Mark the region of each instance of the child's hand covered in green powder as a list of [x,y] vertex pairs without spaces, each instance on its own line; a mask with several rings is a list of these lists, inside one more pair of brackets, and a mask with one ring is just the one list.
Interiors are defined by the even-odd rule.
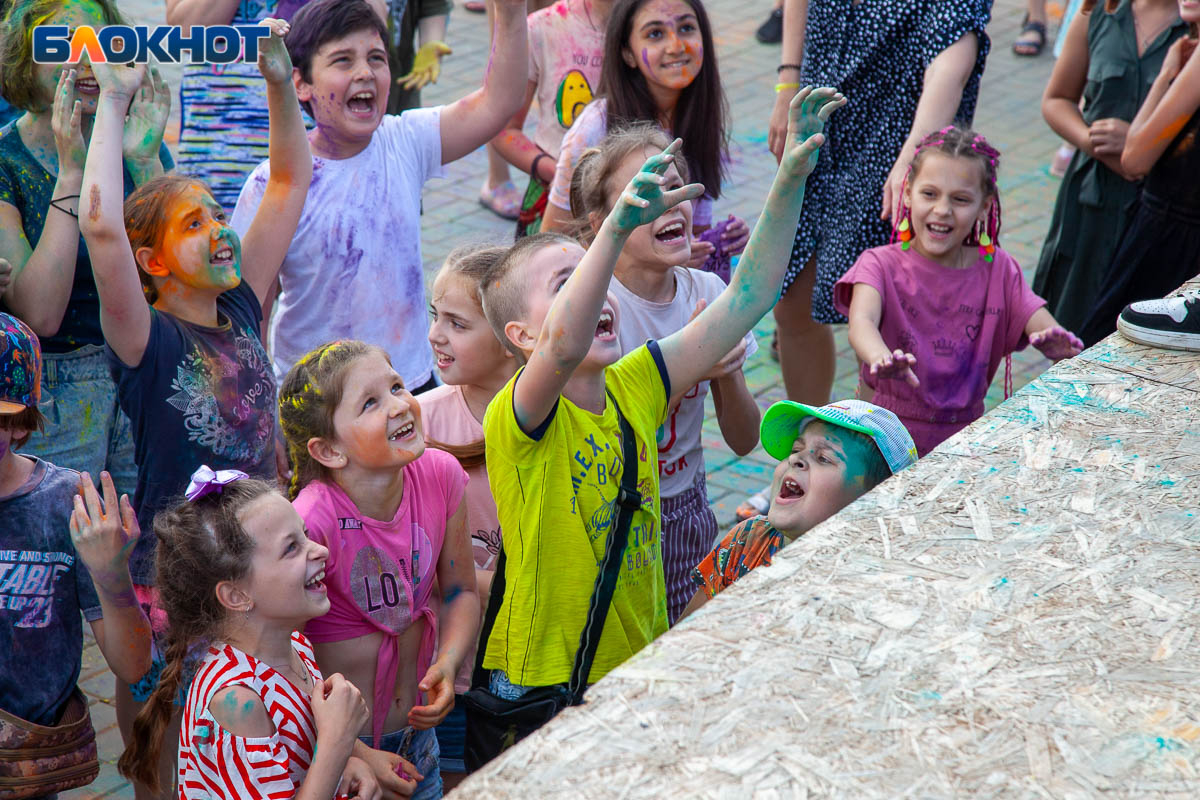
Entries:
[[627,235],[639,226],[653,221],[672,208],[684,201],[698,198],[705,192],[702,184],[694,183],[666,192],[661,189],[666,180],[664,174],[681,147],[682,141],[676,138],[663,152],[650,157],[621,194],[608,218],[614,232],[620,235]]
[[266,81],[278,84],[292,81],[293,68],[283,38],[290,31],[290,24],[285,20],[270,18],[266,18],[260,24],[269,26],[273,32],[265,42],[260,44],[257,66]]
[[81,179],[86,157],[87,146],[82,135],[81,120],[82,101],[76,98],[75,85],[77,71],[73,69],[62,69],[55,92],[52,115],[52,125],[58,158],[58,167],[59,175],[77,176]]
[[171,102],[171,90],[156,68],[151,68],[145,75],[129,107],[122,139],[122,153],[126,160],[141,163],[157,163],[164,130],[170,114]]
[[810,86],[800,90],[790,103],[788,131],[780,164],[780,177],[786,175],[792,178],[805,178],[812,173],[816,166],[819,150],[825,141],[824,126],[834,111],[846,104],[847,100],[844,95],[834,89],[826,87],[814,89]]

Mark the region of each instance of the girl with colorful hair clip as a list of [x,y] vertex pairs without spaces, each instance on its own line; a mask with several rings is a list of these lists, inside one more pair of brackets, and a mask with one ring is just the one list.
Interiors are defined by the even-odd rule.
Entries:
[[1062,328],[1026,284],[1017,262],[998,245],[1002,213],[996,181],[999,153],[975,132],[951,126],[926,136],[916,150],[905,183],[892,244],[867,250],[834,287],[834,304],[850,318],[850,339],[861,364],[860,397],[895,413],[911,433],[921,456],[983,414],[985,394],[1002,360],[1031,343],[1053,361],[1074,356],[1083,348],[1078,338]]
[[[134,734],[118,765],[122,774],[158,792],[160,752],[176,695],[186,683],[187,662],[202,652],[199,668],[187,689],[178,747],[178,797],[182,800],[240,800],[247,797],[316,798],[343,797],[378,798],[382,775],[400,767],[412,773],[412,766],[395,758],[372,753],[355,738],[369,715],[360,691],[339,673],[325,677],[314,659],[312,645],[298,630],[330,609],[324,579],[328,550],[307,537],[302,519],[272,483],[248,478],[238,470],[213,470],[203,465],[192,476],[183,502],[155,517],[160,601],[169,621],[165,670],[134,724]],[[401,787],[411,792],[412,780]]]

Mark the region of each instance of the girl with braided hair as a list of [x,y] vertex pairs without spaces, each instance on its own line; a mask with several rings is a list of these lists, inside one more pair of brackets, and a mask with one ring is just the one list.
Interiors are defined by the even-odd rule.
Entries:
[[1016,260],[998,245],[1002,213],[996,182],[999,154],[980,134],[952,125],[926,136],[917,147],[905,180],[891,244],[866,250],[834,287],[834,304],[849,317],[849,337],[861,364],[859,396],[894,412],[910,432],[921,456],[983,414],[985,394],[1001,361],[1030,343],[1053,361],[1074,356],[1083,348],[1078,338],[1061,327],[1025,282]]
[[[280,416],[293,476],[289,494],[312,539],[330,550],[324,569],[331,611],[307,624],[304,634],[314,642],[317,660],[324,670],[343,673],[371,699],[371,718],[358,731],[364,743],[410,760],[423,777],[413,797],[441,797],[438,741],[433,730],[454,708],[454,680],[478,633],[480,610],[465,500],[467,473],[451,454],[427,447],[421,409],[382,349],[353,339],[329,343],[307,354],[290,369],[280,391]],[[436,578],[441,600],[440,615],[431,601]]]
[[[330,605],[323,579],[328,550],[307,538],[301,518],[270,482],[248,478],[244,472],[201,467],[192,475],[184,502],[157,515],[155,522],[160,599],[169,621],[166,663],[156,687],[134,722],[134,733],[118,765],[122,774],[165,796],[171,787],[159,785],[159,759],[176,696],[187,687],[178,751],[178,799],[183,800],[237,800],[254,797],[296,798],[379,797],[380,777],[394,770],[393,757],[369,751],[355,736],[369,713],[360,691],[340,674],[324,676],[314,660],[310,642],[297,630],[309,620],[326,613]],[[197,652],[203,656],[189,687],[189,663]]]

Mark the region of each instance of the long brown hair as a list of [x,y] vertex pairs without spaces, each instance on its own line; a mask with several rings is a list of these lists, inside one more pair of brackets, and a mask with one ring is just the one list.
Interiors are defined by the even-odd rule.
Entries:
[[[695,14],[702,39],[703,63],[696,77],[681,93],[670,125],[671,135],[683,139],[682,151],[691,163],[693,179],[705,185],[706,195],[714,199],[719,197],[726,172],[725,159],[727,152],[729,125],[728,103],[720,81],[717,54],[707,13],[701,0],[685,0]],[[607,98],[607,128],[610,132],[640,121],[658,122],[659,112],[644,76],[636,67],[630,67],[622,58],[623,50],[628,47],[635,15],[650,0],[618,0],[611,10],[606,30],[602,71],[597,95]]]
[[243,528],[237,516],[249,503],[275,490],[272,484],[259,480],[245,479],[223,486],[222,490],[159,513],[154,519],[154,533],[157,538],[156,569],[159,600],[168,617],[165,667],[151,696],[134,721],[131,739],[117,765],[121,774],[158,792],[160,788],[158,766],[164,731],[171,718],[173,702],[183,682],[187,654],[219,638],[228,613],[216,596],[216,587],[220,582],[241,580],[249,574],[254,542]]

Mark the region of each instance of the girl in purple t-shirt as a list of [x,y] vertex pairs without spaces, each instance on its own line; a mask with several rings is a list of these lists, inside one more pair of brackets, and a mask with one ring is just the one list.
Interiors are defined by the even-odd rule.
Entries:
[[[310,621],[305,629],[323,671],[342,673],[371,700],[372,718],[359,733],[367,745],[406,757],[422,775],[415,797],[441,796],[437,740],[432,729],[454,708],[454,678],[478,634],[480,611],[464,498],[467,475],[451,454],[426,448],[420,408],[381,348],[352,340],[329,343],[307,354],[290,369],[280,390],[280,415],[293,474],[290,494],[311,538],[329,549],[324,573],[331,606],[328,614]],[[436,581],[441,597],[440,621],[430,602]]]
[[1082,350],[1080,339],[1057,324],[1042,300],[1029,289],[1015,260],[996,245],[1001,221],[996,177],[999,155],[980,134],[952,126],[927,136],[918,147],[906,178],[896,234],[900,242],[867,250],[834,287],[834,305],[849,317],[849,338],[861,363],[860,390],[863,398],[894,412],[910,431],[921,457],[983,414],[985,394],[1002,359],[1031,343],[1053,361],[1071,357]]

